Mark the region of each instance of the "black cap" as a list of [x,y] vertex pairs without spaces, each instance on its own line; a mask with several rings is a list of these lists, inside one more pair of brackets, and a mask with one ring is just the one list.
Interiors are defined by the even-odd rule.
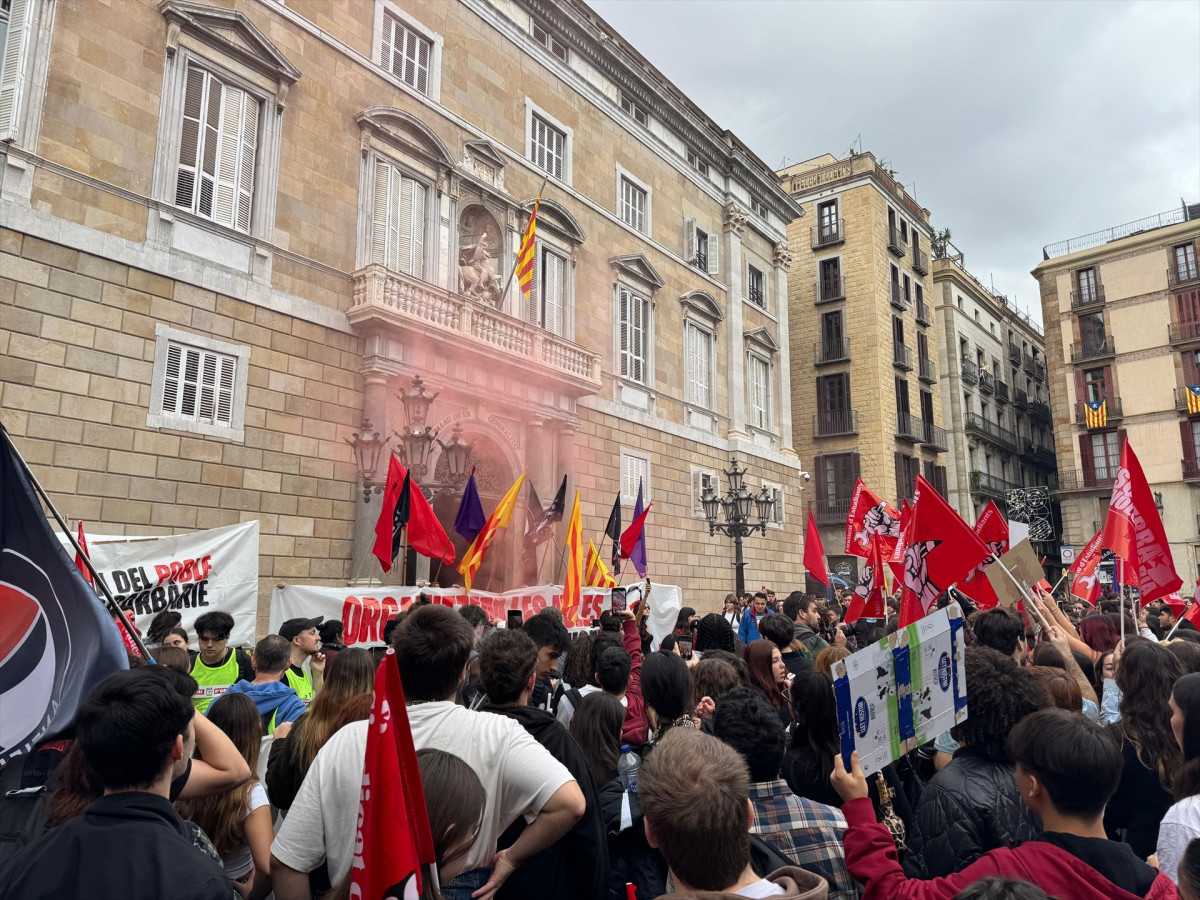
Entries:
[[323,620],[323,616],[319,616],[311,619],[301,618],[296,618],[288,620],[280,627],[279,634],[290,642],[298,635],[306,630],[320,626]]

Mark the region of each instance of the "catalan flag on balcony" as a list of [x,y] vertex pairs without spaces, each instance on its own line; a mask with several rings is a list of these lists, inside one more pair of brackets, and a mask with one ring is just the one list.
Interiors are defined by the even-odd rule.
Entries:
[[535,247],[537,214],[540,204],[540,194],[531,212],[530,218],[519,248],[516,272],[520,289],[527,302],[530,298],[531,288],[535,266]]
[[1196,385],[1188,385],[1186,389],[1187,393],[1187,408],[1189,415],[1200,414],[1200,384]]
[[617,586],[617,580],[610,574],[609,570],[593,541],[589,539],[585,568],[585,586],[593,588],[609,588]]
[[1086,401],[1084,405],[1085,407],[1085,424],[1088,429],[1102,428],[1106,426],[1107,422],[1107,409],[1106,400],[1102,400],[1096,401]]

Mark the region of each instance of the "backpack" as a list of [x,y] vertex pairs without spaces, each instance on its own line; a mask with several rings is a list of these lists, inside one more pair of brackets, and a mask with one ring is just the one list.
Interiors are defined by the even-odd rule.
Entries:
[[72,742],[68,740],[47,742],[30,754],[11,759],[0,771],[0,869],[16,853],[35,841],[45,833],[50,800],[57,782],[57,770]]

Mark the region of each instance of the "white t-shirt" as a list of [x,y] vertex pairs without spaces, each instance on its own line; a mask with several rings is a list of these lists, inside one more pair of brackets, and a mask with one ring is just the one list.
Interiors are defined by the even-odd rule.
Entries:
[[[241,879],[254,869],[254,864],[251,849],[247,841],[243,841],[239,846],[230,851],[222,860],[226,876],[231,880]],[[256,782],[251,789],[246,813],[247,817],[257,809],[268,806],[269,802],[265,789],[261,784]]]
[[[575,711],[569,694],[565,693],[560,698],[556,718],[565,727],[569,727]],[[598,685],[590,684],[579,689],[580,699],[602,690]],[[627,697],[623,695],[620,699],[621,705],[627,708],[628,702]]]
[[736,895],[742,897],[755,899],[766,898],[785,895],[787,893],[784,888],[767,879],[762,879],[739,890]]
[[[410,705],[408,712],[415,749],[441,749],[462,758],[479,778],[488,797],[479,833],[467,857],[466,870],[490,865],[499,835],[521,814],[531,822],[558,788],[573,780],[571,773],[517,723],[505,716],[472,711],[447,701]],[[369,723],[360,720],[343,727],[320,749],[272,846],[272,852],[282,863],[306,873],[327,859],[331,882],[337,884],[351,868]]]
[[1157,844],[1158,865],[1160,870],[1169,877],[1172,882],[1178,884],[1177,871],[1179,862],[1185,849],[1191,840],[1200,836],[1200,796],[1189,796],[1171,806],[1167,812],[1160,826]]

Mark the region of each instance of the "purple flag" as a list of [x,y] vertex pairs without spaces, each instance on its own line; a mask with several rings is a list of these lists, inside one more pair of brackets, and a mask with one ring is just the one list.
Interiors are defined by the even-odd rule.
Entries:
[[[645,530],[643,528],[629,557],[640,578],[646,578],[647,564]],[[643,494],[641,481],[639,481],[639,488],[633,516],[635,522],[640,517],[643,511]]]
[[468,544],[472,543],[485,526],[487,519],[482,506],[477,489],[473,470],[472,470],[456,514],[453,528],[454,532],[460,535]]

